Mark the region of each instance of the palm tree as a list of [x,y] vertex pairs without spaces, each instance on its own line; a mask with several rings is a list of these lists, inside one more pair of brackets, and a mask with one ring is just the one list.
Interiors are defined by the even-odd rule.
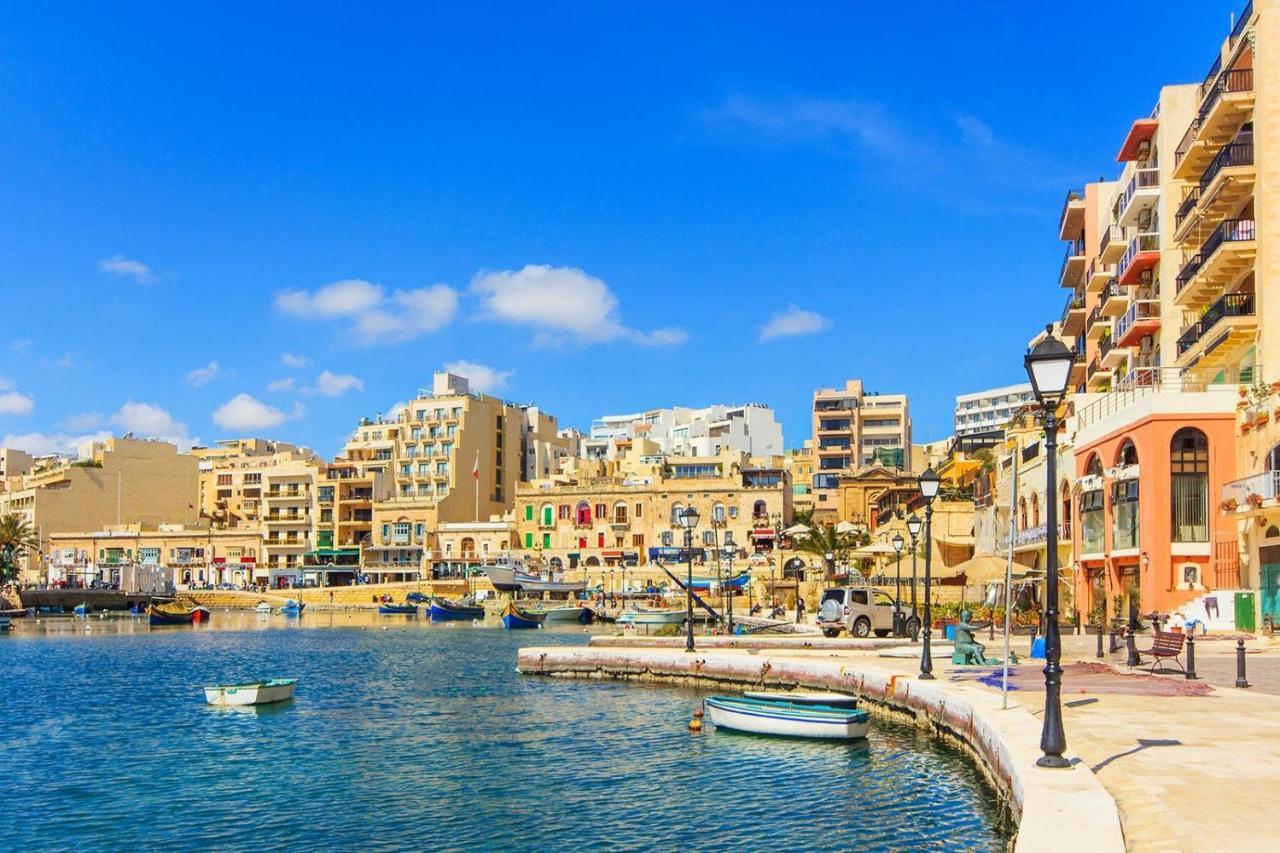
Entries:
[[8,582],[16,575],[15,561],[30,552],[38,550],[39,544],[38,539],[31,529],[29,524],[23,517],[16,514],[7,514],[0,517],[0,580]]
[[813,509],[809,507],[794,508],[791,524],[796,525],[813,526]]
[[[824,561],[828,553],[833,555],[837,563],[846,562],[849,554],[861,544],[861,537],[853,533],[845,533],[837,532],[834,525],[816,524],[809,532],[798,535],[793,541],[793,549],[800,552],[820,556]],[[826,570],[829,576],[832,567],[827,566]]]

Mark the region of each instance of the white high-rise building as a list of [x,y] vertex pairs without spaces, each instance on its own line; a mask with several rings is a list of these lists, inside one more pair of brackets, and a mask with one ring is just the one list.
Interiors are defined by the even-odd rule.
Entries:
[[656,443],[663,454],[682,456],[714,456],[723,451],[743,452],[751,456],[764,457],[784,453],[782,430],[770,407],[755,402],[737,406],[715,405],[697,409],[682,407],[655,409],[639,413],[605,416],[592,421],[590,433],[582,442],[582,455],[591,458],[616,458],[618,445],[639,437]]
[[962,436],[990,432],[1002,428],[1019,407],[1035,399],[1029,382],[975,392],[955,397],[955,436]]

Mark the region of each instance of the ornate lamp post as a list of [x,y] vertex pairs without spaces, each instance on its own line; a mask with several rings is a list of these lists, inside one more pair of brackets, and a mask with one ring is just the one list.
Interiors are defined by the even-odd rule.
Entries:
[[1045,647],[1046,665],[1043,671],[1045,676],[1046,698],[1040,746],[1043,754],[1037,761],[1037,766],[1055,768],[1066,767],[1070,764],[1063,756],[1066,746],[1061,714],[1061,643],[1058,621],[1059,596],[1058,589],[1056,459],[1057,407],[1065,395],[1075,353],[1051,334],[1050,325],[1046,330],[1046,337],[1025,356],[1024,361],[1034,394],[1042,409],[1045,431],[1045,458],[1048,500],[1046,504],[1046,572]]
[[911,600],[911,610],[913,625],[911,636],[913,644],[918,642],[919,622],[917,607],[917,545],[922,526],[921,519],[913,513],[906,522],[912,545],[912,577]]
[[932,673],[931,640],[931,536],[932,504],[940,489],[940,479],[935,471],[930,467],[918,479],[919,486],[925,505],[925,533],[923,639],[920,678],[926,680],[935,679]]
[[700,516],[696,508],[690,506],[681,512],[678,517],[685,534],[685,546],[687,565],[686,604],[686,652],[694,652],[692,588],[692,573],[693,567],[692,556],[693,532],[699,522]]
[[[727,564],[726,574],[729,580],[733,580],[732,564],[735,546],[731,531],[726,530],[722,552]],[[722,581],[721,586],[722,593],[726,598],[728,634],[733,635],[732,591]]]
[[894,636],[899,637],[905,633],[905,620],[902,615],[901,600],[901,557],[906,541],[899,531],[891,541],[896,554],[895,567],[896,571],[895,584],[894,621]]

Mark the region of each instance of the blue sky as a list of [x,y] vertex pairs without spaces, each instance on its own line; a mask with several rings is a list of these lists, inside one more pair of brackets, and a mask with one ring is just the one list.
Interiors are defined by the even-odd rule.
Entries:
[[1141,43],[1179,49],[1124,53],[1126,18],[1111,1],[1056,4],[692,4],[310,4],[293,12],[274,4],[11,6],[0,23],[0,275],[7,325],[0,343],[0,438],[43,451],[98,432],[131,430],[183,440],[263,433],[333,453],[361,415],[379,413],[430,382],[431,371],[457,361],[499,395],[540,404],[568,425],[586,426],[593,416],[664,405],[759,401],[777,408],[789,446],[807,437],[811,390],[861,376],[870,390],[910,393],[917,441],[948,435],[955,394],[1021,380],[1024,342],[1062,309],[1055,228],[1066,188],[1116,172],[1114,155],[1131,120],[1150,111],[1161,84],[1200,80],[1239,2],[1161,2],[1162,15],[1143,15]]

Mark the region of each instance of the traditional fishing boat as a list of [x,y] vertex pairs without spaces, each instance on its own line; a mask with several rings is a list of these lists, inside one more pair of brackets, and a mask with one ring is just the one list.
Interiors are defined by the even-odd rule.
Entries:
[[73,607],[73,615],[77,617],[86,617],[89,615],[90,609],[87,603],[82,603]]
[[512,602],[508,602],[501,613],[501,620],[504,627],[508,629],[532,629],[541,627],[546,617],[545,613],[523,610],[519,608]]
[[503,555],[490,562],[485,563],[482,567],[495,589],[500,592],[561,593],[575,594],[585,591],[587,581],[566,581],[563,572],[552,569],[543,570],[508,555]]
[[831,707],[852,709],[856,707],[858,701],[857,697],[841,693],[817,691],[796,691],[790,692],[768,691],[747,691],[743,693],[743,698],[771,701],[787,701],[799,705],[823,705]]
[[261,601],[254,608],[255,612],[261,614],[270,614],[273,609],[269,602]]
[[149,622],[150,626],[157,626],[191,624],[193,620],[195,609],[171,602],[157,605],[151,605],[148,610]]
[[483,620],[485,616],[485,611],[483,606],[477,603],[470,596],[459,600],[453,600],[441,598],[432,598],[429,607],[429,616],[432,621]]
[[0,617],[17,618],[25,618],[34,614],[34,608],[15,608],[0,610]]
[[416,591],[411,591],[406,595],[405,600],[406,602],[423,604],[428,602],[430,599],[423,593]]
[[397,604],[390,602],[385,602],[379,605],[378,610],[379,614],[388,615],[404,614],[405,615],[416,615],[419,609],[416,605],[407,603],[401,604]]
[[297,679],[289,678],[277,678],[269,680],[230,685],[214,686],[204,688],[207,703],[211,705],[224,706],[242,706],[270,704],[285,701],[292,698]]
[[578,623],[585,624],[591,621],[593,611],[589,608],[582,606],[560,606],[544,609],[545,623]]
[[286,600],[281,609],[282,613],[287,616],[299,616],[305,608],[305,603],[291,598]]
[[694,576],[692,580],[692,590],[697,591],[708,591],[721,588],[738,592],[745,590],[750,582],[751,576],[749,572],[744,571],[733,577],[722,579],[716,577]]
[[686,620],[687,616],[685,609],[637,609],[628,611],[618,618],[617,622],[625,624],[655,626],[656,625],[681,624]]
[[865,710],[795,702],[783,698],[765,699],[718,695],[704,698],[704,707],[711,722],[719,728],[766,735],[830,739],[853,739],[865,737],[869,726],[869,712]]
[[36,609],[37,614],[42,615],[64,615],[66,611],[64,607],[60,605],[46,605],[44,606],[38,606]]
[[211,616],[211,612],[209,608],[202,605],[198,605],[192,609],[192,623],[201,623],[208,622]]

